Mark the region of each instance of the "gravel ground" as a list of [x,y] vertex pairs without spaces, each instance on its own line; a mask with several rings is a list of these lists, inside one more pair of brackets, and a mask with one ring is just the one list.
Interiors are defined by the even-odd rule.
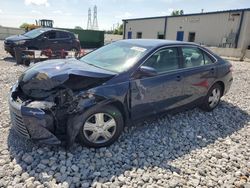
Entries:
[[37,145],[18,136],[10,127],[7,97],[9,89],[26,67],[22,66],[16,66],[11,58],[3,58],[7,55],[0,48],[0,86],[1,90],[0,97],[0,129],[1,133],[0,140],[0,187],[30,188],[35,187],[99,187],[181,187],[250,187],[250,94],[250,63],[238,62],[232,62],[234,67],[234,82],[230,91],[222,100],[221,104],[214,111],[209,113],[196,109],[172,115],[166,115],[145,121],[142,125],[130,128],[120,137],[119,141],[107,148],[91,149],[75,144],[70,151],[66,151],[62,148]]

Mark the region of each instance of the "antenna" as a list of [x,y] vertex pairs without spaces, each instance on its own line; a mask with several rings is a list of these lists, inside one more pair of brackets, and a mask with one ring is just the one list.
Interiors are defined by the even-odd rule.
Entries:
[[88,17],[87,28],[88,30],[92,29],[91,16],[91,10],[89,7],[88,12]]
[[93,22],[92,29],[94,30],[98,30],[98,26],[97,15],[97,7],[95,4],[94,9]]

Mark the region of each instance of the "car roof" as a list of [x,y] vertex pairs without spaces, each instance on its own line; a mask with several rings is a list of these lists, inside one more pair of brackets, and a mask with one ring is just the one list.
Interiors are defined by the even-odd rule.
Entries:
[[124,39],[126,40],[121,40],[117,42],[122,42],[129,43],[135,45],[136,45],[147,48],[158,47],[168,45],[197,45],[196,43],[188,42],[177,41],[171,40],[154,39]]
[[53,29],[53,28],[40,27],[33,30],[40,30],[49,31]]
[[52,30],[55,31],[59,31],[71,33],[70,31],[60,29],[54,28],[45,27],[41,27],[36,29],[39,30],[52,31]]

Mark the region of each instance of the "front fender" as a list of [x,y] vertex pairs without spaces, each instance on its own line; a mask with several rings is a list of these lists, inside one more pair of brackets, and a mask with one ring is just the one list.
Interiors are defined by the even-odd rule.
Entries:
[[83,124],[84,118],[85,118],[84,113],[90,109],[94,108],[98,108],[98,109],[110,104],[113,104],[117,102],[113,99],[103,99],[105,100],[98,102],[94,100],[96,99],[86,99],[80,101],[79,104],[81,107],[77,113],[73,113],[68,117],[67,126],[67,147],[70,147],[74,142]]
[[[67,130],[68,146],[69,146],[74,143],[75,138],[78,134],[83,122],[84,118],[84,113],[90,109],[94,108],[98,108],[99,109],[105,106],[110,104],[113,105],[119,109],[123,115],[125,120],[129,119],[129,112],[128,107],[130,102],[129,91],[129,82],[125,82],[121,83],[112,85],[103,85],[99,87],[88,90],[88,91],[78,95],[77,100],[72,103],[68,110],[69,110],[68,114],[70,114],[68,119],[67,126]],[[120,104],[117,106],[115,105]]]

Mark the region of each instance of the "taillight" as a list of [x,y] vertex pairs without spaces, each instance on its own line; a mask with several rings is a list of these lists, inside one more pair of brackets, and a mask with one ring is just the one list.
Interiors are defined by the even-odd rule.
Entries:
[[231,72],[233,72],[233,67],[234,66],[230,65],[229,70]]
[[81,48],[81,44],[79,40],[77,38],[77,42],[80,48]]

